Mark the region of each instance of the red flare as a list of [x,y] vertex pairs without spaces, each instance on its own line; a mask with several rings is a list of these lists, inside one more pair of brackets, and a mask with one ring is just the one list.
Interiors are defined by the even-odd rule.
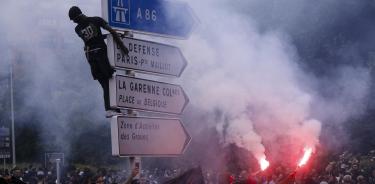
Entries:
[[302,158],[299,162],[298,167],[300,167],[306,164],[310,157],[311,157],[313,149],[311,148],[305,148],[304,150],[304,154]]
[[263,171],[268,168],[270,164],[269,161],[267,161],[265,157],[264,157],[260,159],[259,163],[262,171]]

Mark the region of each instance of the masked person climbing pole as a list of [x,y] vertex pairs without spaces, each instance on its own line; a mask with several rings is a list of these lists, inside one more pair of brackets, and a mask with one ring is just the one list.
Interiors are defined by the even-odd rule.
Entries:
[[104,102],[106,113],[106,117],[110,117],[119,113],[120,111],[117,109],[111,109],[109,102],[109,80],[112,76],[115,70],[110,66],[107,54],[107,47],[104,41],[105,37],[102,33],[100,28],[107,30],[113,36],[114,40],[120,48],[122,50],[123,54],[128,55],[128,49],[124,45],[117,34],[117,32],[112,29],[105,20],[100,17],[88,17],[83,14],[79,7],[74,6],[69,9],[69,18],[74,22],[78,24],[75,28],[75,31],[78,35],[83,40],[85,45],[84,49],[85,51],[86,57],[90,66],[92,75],[94,80],[98,80],[103,89]]

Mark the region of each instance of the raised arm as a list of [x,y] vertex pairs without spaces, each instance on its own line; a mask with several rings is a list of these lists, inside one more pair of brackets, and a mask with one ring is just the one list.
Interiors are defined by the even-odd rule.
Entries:
[[109,32],[113,36],[114,40],[116,43],[120,48],[122,50],[123,54],[128,55],[129,51],[125,46],[119,37],[116,31],[111,28],[108,24],[109,23],[104,22],[106,23],[103,23],[102,27]]
[[135,167],[132,171],[130,175],[127,179],[124,184],[131,184],[132,181],[134,177],[138,175],[139,173],[139,168],[137,167]]

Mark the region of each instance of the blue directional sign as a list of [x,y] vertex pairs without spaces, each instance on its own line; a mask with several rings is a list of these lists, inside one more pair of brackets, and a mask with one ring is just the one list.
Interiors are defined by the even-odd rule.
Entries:
[[102,10],[103,18],[108,21],[109,25],[115,29],[128,30],[132,30],[138,32],[147,33],[182,38],[187,38],[190,34],[196,22],[195,18],[190,7],[186,3],[178,1],[156,0],[102,0]]

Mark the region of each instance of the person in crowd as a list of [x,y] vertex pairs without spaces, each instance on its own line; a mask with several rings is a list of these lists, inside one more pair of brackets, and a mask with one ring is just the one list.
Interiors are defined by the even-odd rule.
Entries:
[[357,180],[357,184],[367,184],[367,182],[364,176],[360,175],[359,175],[356,180]]
[[353,180],[352,182],[352,176],[350,175],[345,175],[343,178],[342,183],[345,184],[352,184]]
[[369,183],[371,184],[375,184],[375,168],[374,170],[375,166],[374,168],[372,168],[369,178]]
[[135,178],[139,173],[139,167],[134,167],[134,168],[131,173],[127,179],[124,183],[125,184],[133,184],[139,182],[136,180],[134,180],[134,176]]

